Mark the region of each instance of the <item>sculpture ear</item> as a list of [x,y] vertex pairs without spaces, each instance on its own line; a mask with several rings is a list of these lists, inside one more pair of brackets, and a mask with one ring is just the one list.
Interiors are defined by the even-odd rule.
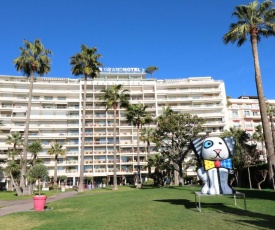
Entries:
[[202,146],[204,139],[205,138],[195,138],[197,139],[193,139],[191,142],[191,145],[193,150],[197,156],[199,158],[203,157],[201,155],[202,150]]
[[232,137],[227,137],[223,138],[223,139],[229,150],[230,156],[231,158],[234,154],[234,152],[236,143],[234,138]]

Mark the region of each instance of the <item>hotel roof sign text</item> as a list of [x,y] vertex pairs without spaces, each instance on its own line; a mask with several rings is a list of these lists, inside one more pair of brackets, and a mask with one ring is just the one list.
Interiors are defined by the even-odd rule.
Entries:
[[103,68],[99,68],[101,72],[110,73],[143,73],[146,71],[142,68],[135,68],[131,67],[125,68],[117,68],[105,67]]

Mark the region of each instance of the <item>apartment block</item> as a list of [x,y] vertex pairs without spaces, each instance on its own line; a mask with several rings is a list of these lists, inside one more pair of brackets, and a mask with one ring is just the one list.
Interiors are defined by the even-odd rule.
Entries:
[[[114,117],[112,109],[106,110],[101,104],[100,97],[103,89],[115,84],[122,84],[124,89],[129,90],[131,104],[140,103],[147,106],[153,118],[161,115],[164,107],[169,106],[175,111],[195,114],[208,120],[204,127],[214,135],[218,135],[226,129],[229,122],[224,82],[220,80],[214,80],[210,77],[199,77],[180,79],[159,80],[146,77],[144,70],[139,68],[104,68],[96,79],[87,81],[87,92],[85,126],[85,143],[84,178],[93,177],[96,183],[104,177],[112,182],[114,155],[114,132],[116,132],[117,141],[117,167],[118,183],[125,179],[128,183],[132,183],[137,172],[137,130],[126,120],[125,109],[118,109],[117,118],[117,127],[114,131]],[[66,148],[66,156],[58,157],[58,176],[67,176],[67,183],[72,186],[77,184],[79,176],[81,137],[82,102],[84,83],[83,79],[57,78],[43,78],[37,77],[34,82],[29,131],[29,143],[39,139],[42,143],[44,149],[37,157],[44,159],[44,164],[48,167],[50,178],[54,172],[54,157],[47,154],[52,142],[57,141]],[[11,146],[6,143],[7,135],[12,132],[24,133],[28,99],[29,81],[26,77],[10,76],[0,76],[0,120],[2,120],[0,138],[0,159],[6,159],[6,153]],[[148,156],[145,143],[140,142],[141,173],[144,178],[147,174],[146,161]],[[155,154],[154,145],[150,154]],[[5,181],[4,175],[0,180]]]
[[[254,96],[241,96],[239,97],[234,99],[232,98],[228,99],[228,107],[229,123],[229,127],[235,127],[244,130],[252,137],[253,133],[256,131],[256,127],[260,125],[262,125],[259,104],[258,97]],[[264,153],[261,157],[262,160],[266,161],[264,143],[258,142],[256,147]],[[275,100],[266,100],[266,103],[270,105],[271,106],[275,106]]]

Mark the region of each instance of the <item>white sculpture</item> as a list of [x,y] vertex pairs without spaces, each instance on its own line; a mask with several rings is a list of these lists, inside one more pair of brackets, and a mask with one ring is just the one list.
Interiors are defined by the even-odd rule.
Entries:
[[199,168],[197,172],[199,178],[205,183],[201,191],[202,194],[208,194],[212,195],[221,194],[231,194],[235,191],[229,186],[228,182],[229,172],[232,173],[233,171],[232,158],[234,151],[235,146],[235,142],[234,138],[206,137],[208,138],[199,138],[192,140],[193,150],[197,155],[203,162],[204,167]]

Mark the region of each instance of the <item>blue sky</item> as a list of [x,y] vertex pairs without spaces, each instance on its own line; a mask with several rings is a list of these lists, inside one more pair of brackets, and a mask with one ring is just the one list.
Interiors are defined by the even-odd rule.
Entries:
[[[157,79],[169,79],[208,76],[225,82],[227,95],[235,98],[241,95],[256,95],[252,54],[250,42],[239,48],[234,44],[223,45],[222,37],[228,30],[230,23],[237,20],[231,17],[235,5],[246,4],[251,1],[239,0],[210,0],[206,1],[170,0],[52,0],[43,1],[31,0],[6,0],[1,2],[0,15],[0,27],[1,31],[0,44],[0,75],[23,75],[14,68],[12,60],[20,55],[19,47],[23,45],[23,39],[33,42],[37,38],[41,39],[44,46],[53,51],[52,62],[52,71],[45,76],[52,77],[73,77],[70,71],[69,58],[80,50],[81,44],[98,48],[98,52],[104,56],[99,60],[107,67],[136,67],[145,68],[149,66],[156,66],[160,69],[154,74]],[[263,39],[259,45],[259,51],[265,97],[269,99],[275,99],[274,81],[275,75],[275,38]]]

